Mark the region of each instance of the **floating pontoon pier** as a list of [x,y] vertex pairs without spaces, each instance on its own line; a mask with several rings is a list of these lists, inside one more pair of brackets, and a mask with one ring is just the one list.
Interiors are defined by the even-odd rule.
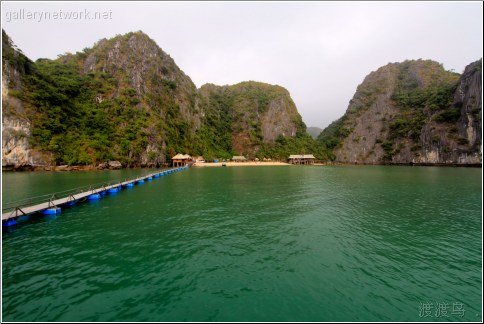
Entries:
[[123,181],[105,183],[98,185],[94,185],[86,187],[78,188],[58,193],[25,199],[18,201],[5,204],[2,208],[2,226],[6,227],[17,224],[16,219],[21,216],[28,215],[36,213],[40,213],[44,215],[55,214],[60,214],[62,206],[71,206],[82,200],[99,200],[107,193],[115,193],[126,187],[133,187],[136,183],[143,184],[145,180],[149,180],[186,169],[188,166],[171,169],[157,172]]

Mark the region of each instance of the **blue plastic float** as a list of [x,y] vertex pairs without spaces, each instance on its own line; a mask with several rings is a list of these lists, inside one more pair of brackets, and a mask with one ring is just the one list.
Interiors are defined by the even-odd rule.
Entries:
[[93,194],[87,197],[89,198],[86,199],[91,200],[97,200],[101,199],[101,195],[99,194]]
[[53,215],[61,213],[61,208],[57,207],[52,207],[54,208],[49,208],[41,211],[41,214],[44,215]]
[[13,226],[17,224],[17,221],[14,219],[9,219],[7,220],[2,222],[2,227],[8,227]]

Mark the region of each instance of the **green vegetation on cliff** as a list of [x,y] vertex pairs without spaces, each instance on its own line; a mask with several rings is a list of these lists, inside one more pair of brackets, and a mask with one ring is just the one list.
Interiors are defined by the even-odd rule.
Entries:
[[347,137],[350,131],[344,127],[344,122],[346,118],[344,116],[337,120],[334,121],[323,130],[318,136],[317,140],[323,147],[327,151],[327,155],[330,160],[335,160],[335,156],[333,152],[335,148],[341,146],[343,139]]
[[260,160],[267,157],[275,159],[284,160],[291,154],[313,154],[318,160],[329,161],[333,160],[331,151],[312,138],[311,135],[301,133],[294,137],[289,137],[279,136],[274,143],[263,144],[261,149],[258,151],[257,156]]
[[288,93],[284,88],[254,81],[248,81],[231,86],[217,86],[210,84],[204,85],[200,90],[200,108],[204,115],[202,127],[196,132],[200,137],[200,143],[210,143],[203,150],[207,159],[215,157],[229,158],[233,155],[244,155],[251,158],[259,158],[286,159],[290,154],[307,153],[312,153],[319,159],[325,159],[327,154],[325,150],[306,133],[306,127]]
[[452,106],[455,91],[458,85],[459,75],[455,73],[447,71],[440,65],[431,61],[424,61],[424,68],[420,68],[420,73],[418,77],[411,71],[412,65],[412,61],[405,61],[399,65],[399,70],[395,89],[391,98],[398,112],[388,123],[388,131],[387,140],[383,142],[381,146],[385,152],[383,160],[390,161],[394,155],[398,154],[404,146],[403,142],[397,144],[397,140],[409,140],[413,142],[412,147],[414,152],[421,146],[420,141],[422,131],[425,124],[434,121],[440,123],[454,123],[460,118],[460,110]]
[[413,60],[400,63],[391,63],[369,74],[359,86],[344,116],[327,127],[318,137],[318,141],[333,152],[335,161],[357,163],[477,163],[483,158],[479,152],[482,110],[481,103],[481,71],[482,61],[471,63],[461,75],[451,71],[446,71],[441,64],[430,60]]
[[[4,64],[8,64],[10,68],[16,71],[22,75],[29,74],[33,73],[34,67],[34,63],[27,57],[23,54],[21,50],[16,47],[10,37],[9,37],[2,28],[2,57]],[[13,82],[16,80],[12,78],[9,80],[13,83],[7,85],[9,88],[14,89],[19,85]],[[3,65],[1,69],[4,69]]]
[[421,77],[423,79],[432,77],[432,81],[427,85],[423,84],[416,78],[411,78],[409,72],[412,62],[407,61],[400,64],[397,79],[397,84],[392,96],[395,106],[399,108],[400,112],[389,124],[389,139],[393,140],[397,138],[411,138],[415,143],[419,141],[422,128],[426,121],[426,117],[437,113],[432,120],[439,122],[456,122],[460,115],[459,109],[451,107],[459,79],[459,75],[452,72],[445,71],[441,65],[437,67],[435,63],[430,61],[425,62],[429,67],[431,73],[425,70]]
[[101,40],[93,47],[74,54],[64,54],[55,60],[39,59],[34,63],[18,51],[5,33],[3,44],[4,73],[11,71],[21,74],[16,78],[10,77],[9,96],[19,99],[23,107],[4,107],[4,114],[29,120],[31,127],[30,146],[39,150],[52,153],[54,164],[80,165],[95,164],[109,160],[118,160],[124,165],[156,165],[166,162],[177,153],[187,153],[193,155],[204,155],[207,159],[218,158],[229,158],[233,155],[241,154],[251,157],[286,159],[289,154],[310,153],[321,159],[328,157],[326,151],[306,134],[306,127],[286,89],[281,87],[250,81],[231,86],[206,85],[198,91],[190,79],[176,65],[147,35],[137,32]]

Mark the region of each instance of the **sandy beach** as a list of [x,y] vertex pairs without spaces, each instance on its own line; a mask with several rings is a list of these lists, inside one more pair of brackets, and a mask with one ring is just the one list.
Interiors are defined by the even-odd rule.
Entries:
[[260,162],[227,162],[209,163],[205,162],[203,163],[197,162],[192,165],[194,167],[221,167],[223,163],[224,164],[228,167],[250,166],[286,166],[290,165],[290,164],[282,162],[264,162],[258,161]]

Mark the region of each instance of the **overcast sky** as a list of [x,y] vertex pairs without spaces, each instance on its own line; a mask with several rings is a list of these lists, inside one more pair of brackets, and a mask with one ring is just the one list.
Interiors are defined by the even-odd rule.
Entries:
[[[141,30],[149,35],[199,87],[205,83],[232,84],[247,80],[253,80],[280,85],[288,89],[307,126],[324,127],[343,114],[357,87],[368,73],[390,62],[400,62],[406,59],[432,59],[442,63],[446,69],[461,73],[466,65],[482,57],[483,3],[479,2],[228,2],[120,2],[74,3],[52,2],[48,3],[2,2],[2,26],[21,50],[33,60],[40,58],[56,58],[58,54],[80,51],[101,39],[133,31]],[[50,12],[51,19],[40,18],[40,12]],[[66,18],[70,11],[76,11],[70,19]],[[96,12],[100,13],[101,19],[93,19]],[[26,16],[38,12],[35,18]]]

